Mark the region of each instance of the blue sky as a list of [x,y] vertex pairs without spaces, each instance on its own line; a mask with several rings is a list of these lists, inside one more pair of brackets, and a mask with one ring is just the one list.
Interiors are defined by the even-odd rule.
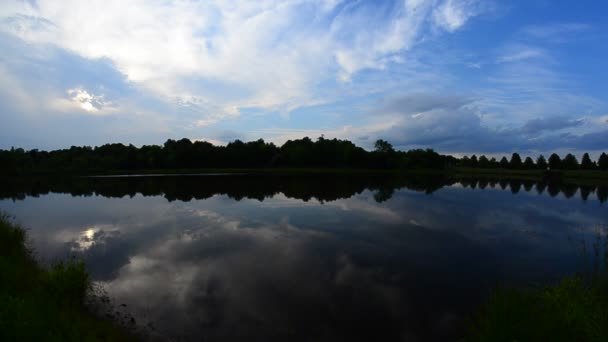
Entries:
[[162,144],[166,139],[183,137],[223,144],[234,139],[251,140],[260,138],[277,143],[304,136],[348,139],[368,149],[380,137],[401,149],[431,147],[443,153],[466,154],[573,152],[608,150],[608,25],[605,19],[608,3],[597,1],[509,1],[483,0],[326,1],[316,0],[276,1],[46,1],[4,1],[0,5],[0,146],[48,149],[119,142],[136,144]]

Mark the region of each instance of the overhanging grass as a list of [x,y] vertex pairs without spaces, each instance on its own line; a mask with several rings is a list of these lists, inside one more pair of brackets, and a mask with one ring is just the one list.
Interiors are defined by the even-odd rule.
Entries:
[[90,286],[90,280],[82,262],[59,263],[48,270],[38,265],[25,245],[26,234],[24,230],[10,221],[6,215],[0,213],[0,341],[19,341],[23,340],[42,341],[122,341],[130,339],[126,334],[110,322],[94,317],[85,310],[84,301]]
[[528,341],[608,341],[608,288],[604,280],[596,280],[590,284],[579,277],[570,277],[565,279],[558,284],[540,289],[499,289],[494,292],[488,302],[479,313],[474,322],[471,335],[468,341],[472,342],[483,341],[510,342],[517,341],[521,342]]
[[582,252],[584,270],[580,275],[566,277],[558,283],[549,286],[519,289],[500,288],[494,291],[487,302],[474,317],[468,342],[487,341],[505,342],[544,341],[567,341],[590,342],[608,341],[608,238],[604,238],[603,247],[600,233],[593,244],[593,270],[585,270],[588,261],[585,245]]

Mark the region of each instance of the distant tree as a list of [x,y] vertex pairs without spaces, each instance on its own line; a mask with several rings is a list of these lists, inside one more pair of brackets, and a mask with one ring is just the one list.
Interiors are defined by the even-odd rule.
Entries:
[[548,162],[551,169],[560,169],[561,167],[561,159],[557,154],[553,153],[549,158]]
[[591,170],[595,168],[595,166],[590,157],[588,153],[584,153],[582,157],[580,167],[584,170]]
[[489,164],[491,168],[498,168],[499,166],[499,164],[497,160],[495,160],[497,159],[493,157],[489,160]]
[[503,156],[500,161],[499,164],[499,165],[501,168],[505,168],[505,169],[509,167],[509,162],[506,157]]
[[524,162],[523,165],[525,169],[534,169],[535,167],[535,165],[533,159],[530,157],[526,157]]
[[460,162],[461,166],[466,167],[470,167],[470,159],[467,155],[463,156]]
[[602,153],[598,159],[598,167],[599,169],[604,171],[608,170],[608,156],[606,153]]
[[478,159],[476,155],[472,155],[469,162],[470,162],[470,167],[474,167],[472,168],[478,167]]
[[510,168],[515,169],[520,169],[522,166],[522,161],[520,155],[517,153],[513,153],[509,164]]
[[579,165],[578,161],[574,155],[569,153],[568,153],[562,161],[562,168],[565,169],[570,170],[574,170],[578,169]]
[[490,166],[490,162],[485,155],[481,155],[479,158],[478,165],[481,168],[489,168]]
[[548,164],[544,156],[541,154],[537,159],[536,164],[539,169],[543,169],[543,170],[547,168]]
[[374,146],[376,152],[386,153],[390,152],[394,152],[393,146],[385,140],[379,139],[375,142]]

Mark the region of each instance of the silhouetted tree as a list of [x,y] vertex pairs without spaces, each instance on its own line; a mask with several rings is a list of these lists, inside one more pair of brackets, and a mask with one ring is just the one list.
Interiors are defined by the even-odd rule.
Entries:
[[467,155],[463,156],[460,162],[460,165],[465,167],[469,167],[470,165],[470,159]]
[[478,159],[476,155],[472,155],[469,162],[470,162],[470,167],[474,167],[473,168],[480,166],[478,164]]
[[543,170],[547,168],[548,165],[546,160],[544,156],[541,153],[537,159],[537,160],[536,164],[538,168]]
[[598,168],[603,171],[604,171],[608,170],[608,156],[606,153],[602,153],[598,159]]
[[489,168],[490,166],[490,162],[485,155],[481,155],[479,158],[478,165],[478,167],[483,168]]
[[590,157],[588,153],[584,153],[581,160],[580,168],[584,170],[591,170],[595,168],[595,166]]
[[376,152],[386,153],[390,152],[394,152],[393,146],[385,140],[379,139],[375,142],[374,146]]
[[503,156],[500,161],[499,163],[500,167],[505,169],[509,167],[509,162],[506,157]]
[[522,166],[522,161],[520,155],[517,153],[513,153],[509,164],[510,168],[515,169],[520,169]]
[[526,158],[523,165],[525,169],[534,169],[536,165],[535,166],[534,162],[531,157],[526,157]]
[[561,168],[561,159],[557,154],[553,153],[549,158],[549,161],[548,161],[550,169],[557,169]]
[[569,153],[568,153],[562,161],[561,165],[563,169],[570,170],[574,170],[578,169],[579,165],[578,161],[574,155]]

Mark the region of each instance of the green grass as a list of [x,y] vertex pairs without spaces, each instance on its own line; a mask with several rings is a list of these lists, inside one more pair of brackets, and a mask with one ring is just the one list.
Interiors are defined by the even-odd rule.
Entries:
[[586,282],[580,277],[568,277],[556,285],[538,289],[499,289],[494,292],[488,302],[478,314],[472,327],[472,331],[468,341],[494,341],[498,342],[527,341],[608,341],[608,287],[605,280],[595,280],[591,283]]
[[[469,342],[488,341],[503,342],[548,341],[574,341],[583,342],[608,341],[608,260],[608,239],[605,239],[603,248],[601,244],[602,239],[600,235],[593,245],[594,254],[593,270],[585,271],[578,275],[566,277],[557,284],[542,287],[520,288],[500,288],[494,291],[487,302],[474,317],[470,328]],[[587,264],[586,251],[583,249],[583,264]]]
[[25,244],[26,234],[22,228],[15,224],[4,214],[0,214],[0,341],[121,341],[130,340],[129,336],[111,322],[97,318],[87,312],[84,306],[84,302],[90,287],[89,277],[82,262],[59,263],[48,269],[41,267],[35,260]]

